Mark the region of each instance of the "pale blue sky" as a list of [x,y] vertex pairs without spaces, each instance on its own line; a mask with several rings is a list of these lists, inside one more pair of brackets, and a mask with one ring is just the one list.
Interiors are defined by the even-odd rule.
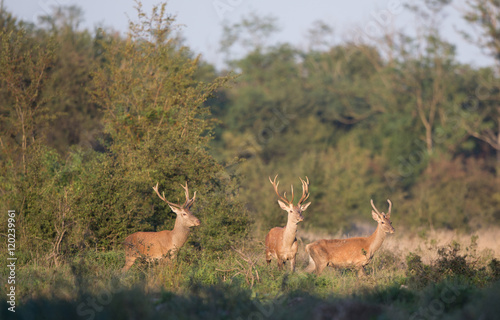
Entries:
[[[188,45],[197,53],[201,53],[204,59],[220,66],[223,58],[218,49],[224,23],[234,23],[240,21],[242,17],[254,12],[260,15],[271,15],[279,18],[277,23],[282,31],[273,39],[277,41],[303,45],[307,44],[306,34],[314,21],[321,20],[334,27],[336,41],[340,40],[356,28],[363,30],[363,36],[376,32],[381,23],[388,21],[397,28],[403,28],[410,32],[416,27],[413,16],[401,5],[405,0],[367,0],[337,1],[313,0],[309,1],[285,0],[268,1],[260,0],[170,0],[167,6],[168,11],[177,15],[177,23],[184,25],[183,34]],[[79,5],[85,13],[84,27],[92,29],[98,23],[124,32],[127,28],[128,16],[135,18],[134,2],[130,0],[88,0],[84,1],[66,0],[3,0],[5,8],[22,19],[33,22],[38,16],[50,13],[50,7],[56,5]],[[456,29],[467,29],[471,28],[461,19],[460,10],[464,8],[464,0],[456,0],[453,6],[447,9],[447,17],[442,24],[442,33],[449,41],[457,46],[458,57],[461,61],[480,66],[491,64],[491,59],[483,55],[480,50],[462,40]],[[144,7],[148,12],[153,4],[158,4],[159,0],[142,0]]]

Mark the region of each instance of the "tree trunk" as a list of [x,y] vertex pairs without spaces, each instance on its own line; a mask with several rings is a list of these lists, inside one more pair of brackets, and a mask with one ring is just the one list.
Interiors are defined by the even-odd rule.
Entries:
[[432,127],[430,126],[426,126],[426,141],[427,151],[429,156],[432,155],[433,149],[432,132]]
[[496,172],[497,176],[500,176],[500,113],[499,111],[499,115],[497,118],[497,126],[498,126],[497,130],[497,134],[496,139],[497,137],[496,144],[496,156],[497,160],[496,165]]

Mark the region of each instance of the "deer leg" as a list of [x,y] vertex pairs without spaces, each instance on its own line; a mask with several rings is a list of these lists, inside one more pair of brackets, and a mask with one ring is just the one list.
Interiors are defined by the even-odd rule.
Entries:
[[325,268],[326,268],[327,264],[328,263],[318,263],[317,262],[316,267],[315,273],[318,275],[320,275]]
[[306,250],[309,254],[309,256],[310,260],[309,265],[312,269],[310,271],[315,273],[318,275],[320,275],[324,269],[328,264],[328,261],[323,258],[324,254],[319,253],[318,250],[317,246],[311,246],[309,245]]
[[362,266],[358,268],[358,277],[365,277],[366,275],[365,271],[363,266]]
[[309,254],[309,263],[305,270],[303,271],[310,273],[315,271],[316,267],[316,265],[312,257]]
[[278,269],[281,270],[282,270],[285,262],[282,260],[278,258],[278,263],[277,261],[278,265]]
[[291,268],[290,267],[292,274],[295,270],[296,260],[295,256],[294,258],[290,259],[290,266]]
[[134,263],[137,258],[136,257],[128,256],[127,255],[124,267],[122,268],[122,272],[125,272],[129,270],[130,268]]
[[268,252],[266,249],[266,259],[267,265],[270,265],[272,257],[271,258],[271,254],[269,250]]

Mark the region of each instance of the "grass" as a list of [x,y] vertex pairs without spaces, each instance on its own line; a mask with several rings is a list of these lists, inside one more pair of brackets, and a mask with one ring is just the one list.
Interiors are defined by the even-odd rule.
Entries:
[[[497,244],[491,243],[493,248],[487,247],[482,239],[488,232],[479,232],[479,237],[468,235],[450,235],[448,231],[410,236],[403,234],[388,238],[366,270],[368,276],[359,279],[353,270],[328,269],[320,276],[302,272],[308,263],[302,246],[312,240],[303,235],[296,273],[279,272],[275,263],[267,267],[264,258],[262,243],[257,241],[238,246],[220,255],[184,247],[177,260],[167,263],[137,263],[126,275],[119,272],[124,262],[123,251],[98,252],[88,251],[67,260],[59,267],[49,266],[41,260],[33,260],[18,267],[16,277],[17,317],[28,319],[153,319],[164,317],[171,319],[268,319],[302,319],[306,318],[321,319],[368,319],[381,318],[386,319],[429,318],[436,317],[460,319],[494,316],[500,312],[500,305],[492,298],[500,298],[500,267]],[[0,312],[3,319],[12,315],[5,306]],[[3,286],[0,293],[5,297],[7,286]],[[7,272],[2,267],[3,278]]]

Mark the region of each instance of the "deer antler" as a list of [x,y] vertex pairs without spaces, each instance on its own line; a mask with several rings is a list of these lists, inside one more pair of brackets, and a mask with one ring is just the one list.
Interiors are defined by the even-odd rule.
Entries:
[[184,187],[181,183],[181,186],[185,191],[186,200],[182,207],[187,208],[189,209],[192,204],[194,203],[196,196],[196,192],[195,190],[194,195],[192,199],[189,199],[189,192],[187,183],[187,181],[185,186]]
[[158,190],[158,187],[159,183],[157,182],[156,186],[153,187],[154,191],[156,192],[160,199],[167,203],[168,204],[175,207],[180,208],[182,207],[178,204],[173,203],[166,200],[164,192],[163,192],[161,196]]
[[[385,214],[385,217],[390,218],[391,211],[392,207],[392,203],[388,198],[387,201],[389,204],[389,208],[387,214]],[[374,204],[372,198],[371,200],[371,204],[373,208],[377,214],[382,215],[377,209]]]
[[289,205],[292,203],[293,199],[293,185],[292,188],[292,201],[290,201],[287,199],[286,198],[286,191],[282,197],[278,190],[279,182],[280,181],[276,182],[278,175],[276,175],[273,182],[269,176],[269,180],[273,186],[274,189],[279,198],[284,202]]
[[307,176],[306,177],[306,181],[299,177],[300,181],[301,180],[303,192],[302,196],[297,204],[300,205],[305,201],[307,200],[310,195],[309,190],[308,192],[309,180]]
[[159,183],[156,184],[153,188],[155,192],[156,192],[160,199],[172,206],[179,208],[188,208],[188,210],[193,203],[194,203],[196,196],[196,190],[192,199],[189,199],[189,192],[188,188],[187,183],[187,181],[185,186],[184,187],[181,183],[181,187],[185,190],[185,194],[186,198],[185,202],[182,206],[178,204],[173,203],[166,200],[164,192],[160,195],[158,188]]
[[377,214],[380,215],[381,215],[381,214],[375,206],[373,202],[373,199],[371,199],[371,203],[372,207]]

